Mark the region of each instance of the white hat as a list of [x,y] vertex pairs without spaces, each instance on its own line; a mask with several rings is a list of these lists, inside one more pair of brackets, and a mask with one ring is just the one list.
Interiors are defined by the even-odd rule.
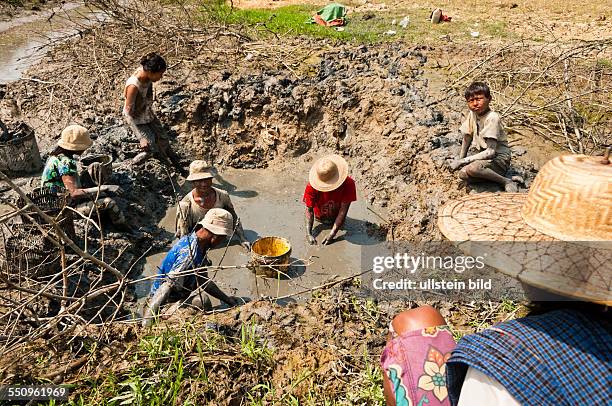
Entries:
[[193,181],[211,178],[215,178],[214,170],[209,163],[203,160],[195,160],[190,164],[189,171],[189,175],[185,180]]
[[214,234],[219,235],[223,235],[228,236],[232,234],[233,228],[233,215],[226,210],[219,208],[211,208],[206,214],[203,220],[198,223],[208,230]]

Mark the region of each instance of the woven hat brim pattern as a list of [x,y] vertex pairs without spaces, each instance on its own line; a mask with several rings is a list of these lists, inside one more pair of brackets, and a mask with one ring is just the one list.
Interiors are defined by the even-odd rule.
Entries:
[[565,241],[612,241],[612,164],[608,165],[600,163],[602,158],[583,155],[567,155],[551,159],[541,169],[531,185],[528,197],[520,212],[526,223],[546,234]]
[[479,194],[466,196],[458,200],[451,201],[441,208],[438,215],[438,226],[442,233],[451,241],[555,241],[556,239],[539,232],[527,224],[519,213],[528,195],[521,193],[481,193]]
[[611,284],[612,264],[612,253],[609,242],[593,243],[591,247],[571,242],[564,242],[539,232],[526,223],[519,212],[526,199],[526,194],[512,193],[491,194],[484,193],[465,197],[451,202],[440,209],[438,220],[438,226],[443,234],[469,256],[483,256],[485,263],[524,283],[562,296],[599,303],[610,304],[612,296]]
[[[322,192],[330,192],[340,187],[344,182],[348,176],[348,164],[346,160],[339,155],[333,154],[320,158],[314,163],[309,172],[309,184],[316,190]],[[338,169],[337,175],[332,179],[326,182],[321,181],[317,174],[317,168],[319,164],[324,159],[329,159],[335,164]]]

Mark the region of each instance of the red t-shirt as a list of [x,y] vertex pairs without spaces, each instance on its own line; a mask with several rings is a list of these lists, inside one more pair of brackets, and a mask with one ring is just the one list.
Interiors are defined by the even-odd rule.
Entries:
[[314,209],[314,214],[317,219],[335,219],[339,212],[341,203],[349,203],[357,200],[356,197],[356,188],[354,180],[350,177],[348,177],[339,188],[329,192],[321,192],[316,190],[308,183],[304,193],[303,200],[307,207],[310,207]]

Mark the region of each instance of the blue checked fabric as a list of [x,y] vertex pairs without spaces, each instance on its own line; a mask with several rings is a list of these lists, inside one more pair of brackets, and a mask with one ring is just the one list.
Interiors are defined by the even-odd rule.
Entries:
[[517,401],[524,405],[612,405],[612,325],[609,321],[597,320],[579,311],[573,310],[559,310],[502,323],[480,333],[466,336],[461,339],[447,362],[447,384],[451,405],[457,405],[468,365],[499,381]]

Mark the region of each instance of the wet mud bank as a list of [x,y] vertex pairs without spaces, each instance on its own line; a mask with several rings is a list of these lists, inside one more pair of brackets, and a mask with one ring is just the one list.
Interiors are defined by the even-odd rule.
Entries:
[[[29,12],[20,12],[17,16],[5,21],[0,17],[0,85],[1,84],[20,79],[26,70],[40,61],[50,48],[49,44],[54,44],[55,40],[77,33],[79,29],[84,29],[88,26],[104,21],[103,13],[97,13],[85,7],[82,3],[70,2],[57,5],[52,3],[44,5],[44,10],[36,10]],[[0,11],[0,16],[4,14]]]

